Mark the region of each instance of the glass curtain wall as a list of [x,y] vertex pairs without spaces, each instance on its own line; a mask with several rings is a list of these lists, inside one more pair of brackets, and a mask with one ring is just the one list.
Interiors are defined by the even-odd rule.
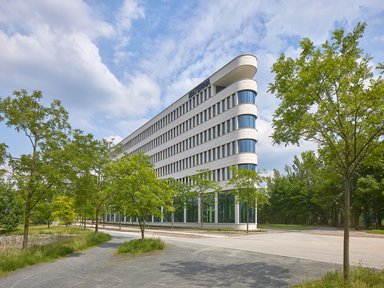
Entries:
[[[240,223],[247,223],[247,208],[245,203],[240,203]],[[255,207],[250,207],[249,210],[249,223],[255,223]]]
[[189,199],[186,204],[187,216],[187,222],[198,222],[198,200],[196,196],[195,198]]
[[234,223],[235,221],[235,198],[233,193],[228,192],[226,193],[219,193],[218,198],[219,221],[219,223]]
[[208,223],[214,223],[215,221],[215,198],[214,194],[210,193],[209,194],[203,195],[202,199],[203,209],[203,222]]
[[249,114],[245,114],[243,115],[239,115],[238,118],[238,127],[241,128],[256,128],[256,116],[254,115]]
[[239,104],[256,104],[256,95],[257,95],[255,91],[249,90],[242,90],[244,91],[239,91],[238,94]]
[[184,203],[178,199],[179,200],[175,200],[175,208],[176,208],[174,212],[174,222],[184,222]]
[[252,153],[256,153],[256,140],[252,139],[241,139],[240,141],[239,139],[239,144],[238,149],[239,147],[239,153],[245,152]]

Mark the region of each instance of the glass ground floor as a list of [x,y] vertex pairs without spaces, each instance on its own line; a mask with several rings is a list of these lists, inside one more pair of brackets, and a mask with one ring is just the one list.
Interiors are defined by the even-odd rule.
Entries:
[[[239,228],[239,224],[247,223],[247,211],[249,214],[249,223],[253,224],[251,229],[256,228],[257,222],[257,211],[256,207],[248,207],[243,203],[236,201],[234,194],[230,192],[223,192],[221,193],[208,193],[201,197],[197,197],[193,199],[189,199],[186,203],[175,203],[175,212],[167,212],[163,207],[159,207],[160,213],[161,216],[152,216],[147,218],[147,223],[170,225],[173,221],[176,226],[199,226],[201,220],[205,223],[214,224],[218,225],[208,225],[214,227],[228,227]],[[121,213],[111,211],[105,215],[104,220],[105,222],[114,223],[135,223],[137,221]],[[201,213],[201,204],[202,206],[202,216]],[[224,224],[231,224],[229,225],[222,225]]]

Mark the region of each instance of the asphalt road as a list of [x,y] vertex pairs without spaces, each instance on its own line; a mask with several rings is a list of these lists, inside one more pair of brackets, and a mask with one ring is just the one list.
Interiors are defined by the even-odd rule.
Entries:
[[[132,238],[136,234],[116,232],[111,231],[110,234],[114,236],[111,241],[98,247],[74,254],[54,262],[29,267],[0,280],[0,287],[5,288],[32,288],[36,287],[47,288],[82,287],[86,288],[105,287],[287,287],[293,284],[309,279],[319,277],[328,271],[340,269],[340,265],[328,263],[242,250],[215,246],[210,244],[196,244],[200,238],[188,238],[192,241],[179,241],[184,237],[166,237],[167,249],[149,255],[141,256],[117,255],[116,248],[123,242]],[[220,243],[223,239],[216,238],[216,244]],[[236,242],[236,238],[231,240]]]

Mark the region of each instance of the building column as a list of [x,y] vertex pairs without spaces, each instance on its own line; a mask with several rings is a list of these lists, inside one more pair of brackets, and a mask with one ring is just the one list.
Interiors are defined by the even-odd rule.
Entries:
[[215,192],[215,222],[213,223],[217,224],[218,222],[219,217],[218,213],[219,215],[218,198],[218,194],[219,193]]
[[198,223],[203,223],[201,222],[203,214],[202,216],[200,213],[200,208],[202,204],[201,201],[201,197],[198,197]]
[[184,214],[184,218],[183,216],[184,220],[183,218],[184,221],[182,222],[187,223],[187,209],[185,206],[183,210]]
[[163,222],[164,216],[163,218],[164,209],[162,205],[161,208],[161,215],[160,222],[163,223]]
[[235,197],[235,224],[239,224],[240,222],[240,205],[236,196]]
[[258,221],[258,212],[257,205],[258,207],[257,202],[257,198],[255,201],[255,221],[256,227],[257,229]]

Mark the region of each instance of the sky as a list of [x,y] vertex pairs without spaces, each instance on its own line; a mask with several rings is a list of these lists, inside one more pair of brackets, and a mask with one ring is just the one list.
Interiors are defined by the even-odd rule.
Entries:
[[[299,147],[273,145],[271,140],[273,111],[278,107],[278,100],[266,90],[274,78],[270,68],[281,52],[294,58],[300,54],[298,43],[303,37],[308,37],[317,45],[328,39],[334,29],[341,27],[350,32],[360,20],[368,24],[360,46],[373,57],[372,64],[384,62],[384,1],[380,0],[320,0],[316,1],[300,0],[259,1],[255,0],[113,0],[109,1],[95,0],[68,0],[64,1],[46,0],[0,0],[0,97],[11,96],[14,90],[26,89],[30,93],[35,90],[41,90],[44,95],[44,102],[47,106],[53,99],[59,99],[69,113],[71,126],[93,134],[99,139],[104,138],[120,141],[238,55],[248,53],[256,55],[258,59],[258,71],[254,78],[258,83],[258,166],[260,170],[270,171],[275,168],[282,170],[285,164],[290,164],[294,156],[305,150],[316,149],[315,143],[303,142]],[[5,142],[14,156],[32,151],[26,137],[0,123],[0,142]]]

